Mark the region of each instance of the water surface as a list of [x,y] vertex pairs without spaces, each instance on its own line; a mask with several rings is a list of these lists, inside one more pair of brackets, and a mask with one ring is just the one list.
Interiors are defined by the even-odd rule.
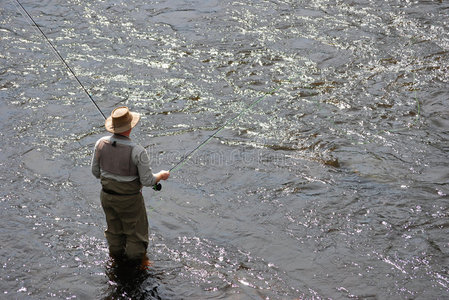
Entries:
[[258,1],[113,1],[21,1],[82,81],[105,114],[120,104],[142,113],[141,123],[132,136],[149,150],[154,171],[171,168],[184,155],[252,102],[263,97],[260,103],[227,128],[170,177],[160,193],[144,189],[151,233],[148,255],[154,265],[129,285],[118,278],[120,271],[111,266],[103,233],[105,222],[99,199],[100,184],[89,172],[90,155],[95,141],[105,134],[102,117],[13,0],[0,3],[0,119],[1,123],[0,172],[1,256],[0,291],[5,298],[41,298],[248,299],[441,299],[449,297],[448,217],[449,57],[448,4],[443,1]]

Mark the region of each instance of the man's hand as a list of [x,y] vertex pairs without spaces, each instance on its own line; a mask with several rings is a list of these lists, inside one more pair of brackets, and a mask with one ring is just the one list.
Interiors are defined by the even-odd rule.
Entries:
[[155,175],[157,179],[157,181],[163,180],[167,180],[169,178],[170,174],[170,172],[168,171],[162,170]]

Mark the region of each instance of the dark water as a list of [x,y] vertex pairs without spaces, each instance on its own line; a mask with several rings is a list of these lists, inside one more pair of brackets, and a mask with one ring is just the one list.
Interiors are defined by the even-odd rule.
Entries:
[[104,298],[183,299],[438,299],[449,298],[449,144],[449,4],[445,1],[302,1],[298,0],[244,1],[193,0],[141,1],[22,0],[24,5],[73,68],[106,115],[117,105],[127,105],[143,115],[140,127],[132,135],[150,152],[154,170],[168,169],[227,120],[257,98],[265,97],[257,106],[225,130],[184,165],[163,186],[162,192],[144,190],[150,222],[151,238],[148,255],[154,266],[128,281],[109,261],[103,231],[106,223],[99,201],[99,183],[90,173],[89,164],[93,143],[104,134],[102,117],[29,21],[23,16],[13,0],[0,1],[0,181],[0,232],[1,244],[0,299],[100,299]]

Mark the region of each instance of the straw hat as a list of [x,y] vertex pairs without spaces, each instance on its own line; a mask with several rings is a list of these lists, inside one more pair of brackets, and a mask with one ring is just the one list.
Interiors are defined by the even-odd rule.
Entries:
[[106,118],[105,125],[106,130],[112,133],[121,133],[126,131],[136,126],[140,119],[140,115],[137,113],[129,111],[128,107],[124,106],[122,107],[118,107],[113,110],[110,117]]

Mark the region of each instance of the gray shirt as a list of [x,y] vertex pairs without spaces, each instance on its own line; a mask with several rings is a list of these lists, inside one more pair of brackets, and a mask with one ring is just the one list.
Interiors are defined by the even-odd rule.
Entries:
[[[92,173],[96,178],[104,177],[112,179],[121,182],[129,182],[139,178],[143,186],[153,186],[156,182],[156,177],[154,176],[150,167],[150,161],[147,153],[145,149],[141,145],[137,144],[127,137],[119,136],[120,137],[114,136],[106,136],[101,138],[96,142],[93,154],[91,163]],[[124,176],[113,174],[101,169],[96,153],[99,142],[104,139],[110,141],[111,143],[115,141],[118,144],[122,144],[132,146],[131,157],[133,162],[137,167],[139,176]]]

